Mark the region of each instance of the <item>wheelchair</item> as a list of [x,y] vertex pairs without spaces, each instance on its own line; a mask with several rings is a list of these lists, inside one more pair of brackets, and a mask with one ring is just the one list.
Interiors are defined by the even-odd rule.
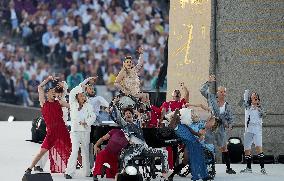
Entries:
[[[158,173],[160,172],[161,174],[162,170],[162,169],[157,167],[157,166],[162,164],[162,159],[163,155],[158,153],[152,154],[150,154],[142,152],[141,154],[136,156],[131,159],[126,167],[128,166],[132,166],[136,168],[137,172],[137,174],[141,174],[143,178],[147,181],[149,181],[158,177]],[[119,171],[120,173],[123,169],[123,160],[120,159],[119,167]],[[142,173],[139,172],[142,171]]]
[[[131,95],[126,95],[122,92],[120,92],[116,97],[117,101],[112,101],[110,105],[110,107],[114,107],[115,106],[119,111],[121,116],[122,114],[123,116],[123,110],[126,108],[131,108],[136,111],[140,112],[142,115],[142,119],[146,124],[149,123],[150,118],[150,114],[151,110],[150,105],[148,105],[144,103],[138,98]],[[117,115],[111,115],[111,119],[115,122]]]

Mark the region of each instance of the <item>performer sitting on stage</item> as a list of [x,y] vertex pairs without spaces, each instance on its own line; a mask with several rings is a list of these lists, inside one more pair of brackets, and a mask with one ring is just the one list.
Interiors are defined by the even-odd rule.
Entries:
[[[141,153],[148,154],[159,154],[163,156],[162,159],[162,175],[166,181],[167,179],[168,165],[166,152],[162,149],[156,149],[149,147],[145,141],[143,134],[143,131],[139,124],[136,124],[134,118],[133,119],[134,113],[132,108],[127,108],[125,109],[124,110],[124,119],[120,116],[118,116],[117,123],[122,127],[127,139],[129,140],[130,144],[130,145],[127,149],[123,150],[121,154],[121,158],[123,162],[123,167],[125,168],[128,164],[130,160],[134,157],[143,154]],[[115,113],[116,111],[119,115],[119,111],[116,110]]]
[[49,151],[50,167],[51,172],[55,172],[60,173],[64,172],[65,168],[66,168],[68,159],[70,155],[71,149],[71,144],[70,135],[65,124],[63,119],[63,115],[61,107],[65,107],[69,108],[69,104],[67,102],[60,100],[55,100],[56,96],[55,92],[55,88],[58,83],[52,76],[50,76],[38,86],[39,100],[43,117],[46,124],[47,129],[47,133],[45,138],[41,146],[40,152],[36,155],[32,163],[29,168],[25,172],[25,174],[31,174],[32,169],[47,151]]
[[260,100],[259,96],[256,92],[252,92],[250,96],[249,95],[249,90],[246,90],[244,95],[245,109],[245,126],[244,143],[245,155],[245,159],[247,163],[247,168],[243,170],[241,170],[241,173],[252,173],[251,164],[251,146],[254,142],[256,148],[256,152],[257,152],[261,168],[261,173],[266,175],[266,171],[264,167],[264,160],[263,158],[264,156],[262,148],[262,117],[263,117],[265,112],[264,112],[262,107],[260,104]]
[[138,64],[134,67],[133,64],[132,57],[130,56],[125,57],[125,59],[123,63],[123,67],[116,78],[115,82],[115,86],[125,94],[127,95],[131,95],[135,97],[139,98],[145,103],[149,102],[149,95],[140,91],[140,81],[138,76],[138,72],[143,68],[144,59],[143,61],[143,49],[141,46],[137,51],[140,55],[138,60]]
[[230,132],[232,128],[233,118],[233,114],[231,108],[231,107],[228,102],[225,101],[226,93],[226,88],[221,86],[219,88],[218,86],[217,95],[212,92],[216,92],[213,90],[209,90],[210,88],[213,89],[213,85],[211,84],[214,84],[216,80],[214,75],[210,75],[209,77],[209,81],[203,84],[200,90],[201,94],[206,98],[209,106],[215,118],[215,129],[217,130],[207,130],[205,139],[207,143],[213,143],[215,139],[217,143],[217,145],[221,151],[226,164],[227,170],[226,168],[226,173],[231,174],[236,174],[236,172],[231,168],[230,167],[230,160],[229,153],[227,147],[227,137],[226,130],[227,128]]
[[70,91],[69,98],[71,122],[72,120],[71,129],[72,151],[70,158],[69,158],[65,176],[66,179],[72,179],[72,177],[75,173],[78,154],[79,148],[81,143],[81,148],[83,167],[83,174],[86,176],[90,176],[91,171],[90,173],[89,150],[90,136],[91,126],[95,120],[96,116],[93,112],[93,108],[91,104],[89,104],[85,95],[84,95],[82,86],[78,85]]
[[[207,167],[205,161],[202,145],[199,140],[197,136],[202,137],[205,133],[205,129],[199,129],[197,133],[191,128],[185,124],[181,124],[180,117],[180,113],[178,109],[177,109],[171,119],[170,125],[169,126],[175,129],[175,131],[176,135],[182,139],[182,141],[186,146],[186,148],[188,152],[189,162],[191,170],[192,176],[192,180],[196,181],[200,179],[204,180],[208,180],[212,179],[208,174]],[[173,180],[173,175],[169,176],[169,180]],[[176,173],[174,170],[174,174]]]
[[[123,131],[119,129],[113,129],[97,141],[94,147],[94,152],[96,155],[95,167],[93,173],[94,179],[92,180],[97,181],[98,179],[98,175],[101,175],[103,171],[104,163],[108,163],[110,168],[106,168],[106,177],[109,178],[115,178],[115,177],[118,172],[118,160],[121,150],[127,146],[128,145],[128,141],[125,136]],[[105,140],[109,140],[107,145],[106,148],[100,151],[99,147]]]

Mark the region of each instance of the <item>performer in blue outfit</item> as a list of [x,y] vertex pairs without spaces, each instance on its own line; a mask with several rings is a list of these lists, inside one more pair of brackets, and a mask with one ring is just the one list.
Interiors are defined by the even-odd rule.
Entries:
[[204,134],[200,132],[196,132],[191,128],[184,124],[181,124],[180,119],[180,115],[179,110],[176,110],[172,118],[170,123],[170,127],[174,128],[176,134],[182,141],[186,146],[188,153],[192,176],[192,180],[196,181],[197,180],[201,179],[204,181],[213,179],[208,175],[207,167],[205,163],[205,161],[203,149],[201,144],[196,136],[200,136]]

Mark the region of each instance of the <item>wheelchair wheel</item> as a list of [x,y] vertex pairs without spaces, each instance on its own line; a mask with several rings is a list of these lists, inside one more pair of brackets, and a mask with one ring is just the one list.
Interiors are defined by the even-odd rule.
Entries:
[[215,168],[215,164],[210,164],[212,165],[208,165],[208,173],[210,177],[215,178],[216,172]]
[[190,166],[188,164],[187,167],[186,165],[178,175],[181,177],[187,177],[191,172]]

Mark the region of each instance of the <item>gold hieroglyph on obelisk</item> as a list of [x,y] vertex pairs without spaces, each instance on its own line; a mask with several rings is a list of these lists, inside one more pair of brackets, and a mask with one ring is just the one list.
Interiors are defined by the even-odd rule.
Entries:
[[179,88],[179,83],[183,81],[189,89],[190,93],[190,103],[205,103],[205,99],[201,95],[199,91],[201,84],[207,80],[209,72],[210,44],[211,7],[211,1],[207,0],[177,0],[175,1],[170,1],[170,28],[169,43],[168,66],[168,71],[167,78],[168,82],[167,99],[171,99],[171,92],[175,89]]

